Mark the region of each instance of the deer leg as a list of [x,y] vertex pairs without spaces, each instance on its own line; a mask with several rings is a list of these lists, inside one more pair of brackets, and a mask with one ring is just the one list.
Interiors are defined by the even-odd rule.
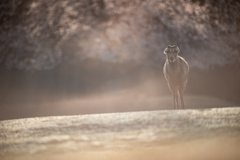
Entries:
[[180,94],[181,106],[182,109],[185,109],[183,98],[183,93],[181,92]]
[[178,109],[178,92],[176,87],[174,87],[173,97],[174,105],[174,109]]
[[176,109],[175,98],[176,98],[175,95],[176,97],[174,90],[173,92],[173,97],[174,105],[174,109]]
[[185,89],[185,85],[183,84],[184,85],[180,85],[179,88],[179,92],[181,107],[181,109],[185,109],[184,101],[183,98],[183,94]]
[[[177,99],[178,101],[177,88],[175,85],[170,85],[169,83],[169,87],[172,92],[174,104],[174,109],[177,109],[178,107],[178,102]],[[177,103],[177,106],[176,104]]]
[[183,93],[185,88],[183,87],[185,86],[180,86],[179,89],[179,93],[181,106],[182,109],[185,109],[183,97]]
[[176,91],[176,97],[175,95],[176,101],[176,105],[177,103],[176,108],[179,109],[180,109],[179,102],[179,93],[180,92]]

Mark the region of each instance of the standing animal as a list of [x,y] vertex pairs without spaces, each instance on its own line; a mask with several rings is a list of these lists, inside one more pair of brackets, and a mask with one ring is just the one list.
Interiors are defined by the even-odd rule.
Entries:
[[164,51],[164,54],[166,54],[166,61],[164,65],[163,72],[166,79],[169,87],[172,93],[174,102],[174,109],[180,109],[179,103],[179,99],[180,97],[181,107],[183,109],[185,109],[183,98],[183,94],[187,84],[189,70],[189,66],[185,59],[179,56],[178,54],[180,51],[180,50],[177,46],[173,45],[168,45]]

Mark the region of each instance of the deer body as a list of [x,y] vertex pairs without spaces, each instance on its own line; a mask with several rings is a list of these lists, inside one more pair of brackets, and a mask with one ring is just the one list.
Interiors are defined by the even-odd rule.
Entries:
[[188,63],[182,57],[178,56],[179,51],[180,51],[178,47],[174,46],[169,46],[165,49],[164,53],[165,53],[167,57],[166,62],[165,62],[163,71],[169,87],[173,95],[174,105],[174,109],[176,109],[180,108],[179,104],[178,103],[180,98],[181,105],[181,108],[183,109],[185,108],[183,98],[183,93],[186,87],[187,83],[189,68]]

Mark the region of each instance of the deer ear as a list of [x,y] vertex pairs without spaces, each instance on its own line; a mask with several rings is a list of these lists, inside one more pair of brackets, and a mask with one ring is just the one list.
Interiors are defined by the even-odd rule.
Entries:
[[167,48],[166,48],[163,53],[166,54],[168,53],[166,53],[167,49]]
[[176,51],[177,49],[177,55],[180,51],[180,50],[177,46]]

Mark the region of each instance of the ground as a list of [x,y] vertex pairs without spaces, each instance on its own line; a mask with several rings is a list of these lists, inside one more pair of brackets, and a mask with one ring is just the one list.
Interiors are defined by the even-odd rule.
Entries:
[[182,160],[199,159],[221,159],[240,159],[240,151],[240,107],[233,107],[231,108],[194,109],[184,110],[148,111],[140,112],[132,112],[69,116],[61,116],[10,120],[0,121],[1,138],[0,139],[0,153],[1,159],[25,159],[42,159],[96,159],[100,160],[109,159],[137,159],[177,159]]
[[[173,101],[172,96],[162,72],[162,67],[143,66],[131,63],[122,65],[118,64],[112,64],[89,60],[78,65],[74,66],[66,65],[57,67],[52,70],[31,73],[14,70],[8,70],[0,67],[0,71],[2,76],[0,80],[0,120],[36,117],[70,115],[76,115],[121,112],[139,111],[162,110],[173,110]],[[239,66],[217,68],[206,70],[197,69],[190,66],[189,79],[184,95],[185,104],[187,109],[216,108],[236,106],[240,106],[239,94],[240,86],[240,82]]]

